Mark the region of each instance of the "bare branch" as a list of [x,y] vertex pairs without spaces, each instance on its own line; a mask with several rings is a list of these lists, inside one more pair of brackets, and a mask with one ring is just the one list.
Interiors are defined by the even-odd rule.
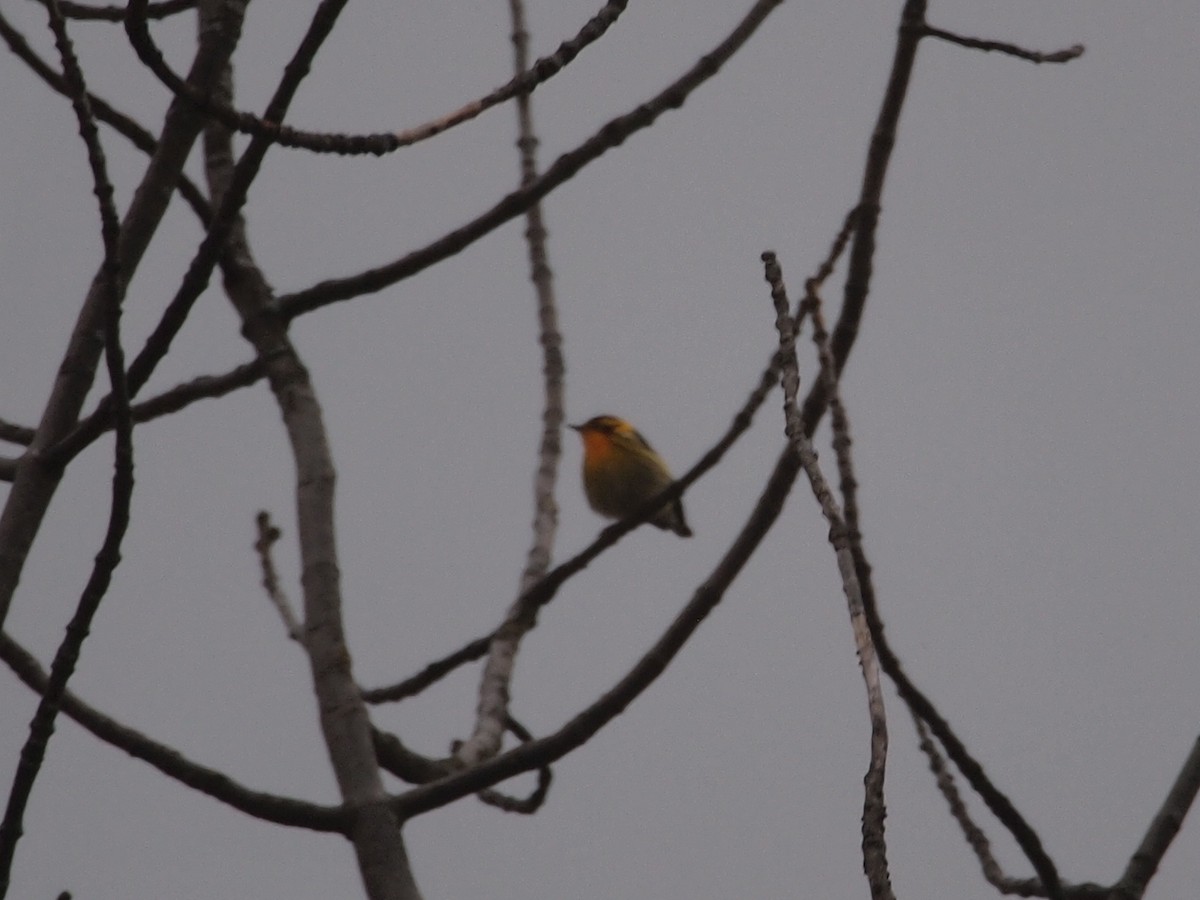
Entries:
[[919,747],[929,760],[929,768],[934,775],[937,786],[947,802],[951,814],[959,825],[968,843],[977,856],[985,879],[1004,893],[1015,893],[1026,897],[1018,891],[1016,881],[1006,876],[991,851],[990,842],[983,830],[975,823],[957,789],[953,775],[929,734],[928,729],[923,720],[913,712],[912,718],[919,737]]
[[338,155],[384,155],[425,140],[475,118],[485,111],[515,97],[526,95],[570,64],[583,49],[603,36],[625,10],[628,0],[609,0],[580,30],[574,38],[564,41],[552,55],[538,60],[504,85],[450,113],[416,127],[400,131],[358,135],[354,134],[304,131],[287,125],[267,114],[259,117],[216,101],[209,95],[193,89],[172,70],[153,41],[142,15],[121,16],[126,22],[129,39],[139,58],[164,85],[178,97],[184,98],[231,130],[263,138],[282,146]]
[[[240,388],[250,386],[265,377],[265,368],[257,358],[220,375],[201,376],[178,385],[158,395],[131,407],[133,421],[139,423],[147,422],[181,410],[200,400],[220,397]],[[91,415],[83,421],[53,449],[56,456],[70,460],[113,426],[109,401],[106,397]],[[223,253],[222,267],[227,268],[228,261]]]
[[[206,234],[184,277],[183,281],[143,348],[129,368],[130,389],[133,394],[140,390],[169,350],[171,343],[188,316],[193,305],[208,284],[214,266],[224,258],[226,240],[271,142],[266,139],[258,138],[251,141],[230,178],[229,190],[222,195],[221,205],[211,217]],[[266,110],[271,119],[282,119],[319,46],[336,19],[335,3],[325,0],[314,15],[313,23]],[[48,451],[47,456],[62,465],[103,431],[112,399],[105,397],[89,421],[87,431],[74,433]],[[142,18],[146,0],[131,0],[127,29],[136,29]],[[204,93],[214,93],[209,87]]]
[[871,725],[870,757],[866,776],[862,833],[863,863],[873,900],[896,900],[891,886],[886,853],[884,784],[888,744],[886,718],[877,660],[863,610],[862,596],[846,526],[836,501],[819,467],[816,453],[804,431],[804,425],[797,403],[800,380],[796,351],[797,323],[790,314],[781,269],[773,251],[762,254],[767,281],[770,285],[783,364],[781,379],[787,436],[800,461],[824,516],[830,525],[829,540],[834,550],[850,615],[857,651],[868,696],[868,708]]
[[[565,369],[553,281],[546,245],[547,235],[540,202],[530,206],[526,213],[526,238],[533,285],[536,293],[540,344],[542,349],[543,395],[542,429],[534,487],[533,540],[519,584],[519,595],[543,577],[550,565],[557,528],[558,510],[555,498],[565,401]],[[472,765],[499,752],[508,719],[509,688],[521,639],[535,623],[533,617],[521,617],[522,606],[515,602],[493,639],[481,679],[475,727],[471,735],[454,754],[463,764]],[[537,180],[536,137],[529,94],[517,96],[518,148],[522,188]],[[510,0],[515,77],[519,78],[528,68],[528,38],[522,0]]]
[[[244,203],[250,186],[257,176],[271,140],[256,136],[250,142],[230,176],[227,188],[221,195],[219,206],[214,213],[207,232],[179,288],[144,347],[130,367],[129,377],[131,389],[134,393],[143,386],[166,353],[198,297],[208,285],[209,278]],[[332,29],[345,0],[323,0],[314,14],[309,29],[292,59],[285,68],[285,73],[267,107],[265,117],[272,121],[282,121],[298,88],[322,43]],[[127,29],[134,30],[144,23],[145,0],[130,0],[130,13],[126,20]]]
[[1064,890],[1053,862],[1046,853],[1037,834],[1004,793],[993,784],[981,765],[969,752],[930,700],[908,677],[886,639],[870,578],[871,568],[861,551],[854,553],[863,597],[864,609],[881,667],[896,686],[898,692],[913,713],[926,722],[956,766],[993,813],[1012,834],[1038,874],[1046,896],[1056,900],[1064,900]]
[[243,364],[223,374],[214,376],[202,376],[180,384],[156,396],[133,406],[131,410],[135,422],[147,422],[181,410],[199,400],[216,398],[253,384],[265,377],[264,367],[259,360]]
[[[896,140],[897,127],[914,65],[919,36],[914,31],[924,25],[926,0],[905,0],[893,62],[881,108],[872,133],[858,202],[853,213],[853,234],[842,308],[830,342],[836,372],[840,375],[855,341],[869,292],[882,194],[892,150]],[[802,407],[804,423],[819,422],[827,405],[825,387],[823,380],[815,382]],[[812,431],[806,428],[806,433],[811,437]]]
[[[1045,897],[1046,893],[1039,880],[1034,878],[1017,879],[1006,875],[992,854],[987,836],[971,817],[957,789],[953,775],[931,737],[925,723],[914,713],[913,720],[919,739],[919,746],[929,760],[929,768],[934,773],[937,784],[964,836],[979,860],[982,872],[986,880],[1004,894],[1025,897]],[[1110,888],[1090,882],[1063,885],[1063,896],[1069,900],[1104,900],[1109,896]]]
[[10,791],[0,830],[0,897],[7,892],[16,844],[21,834],[24,812],[42,764],[67,683],[75,671],[83,643],[121,557],[120,548],[128,526],[133,485],[132,426],[120,329],[121,305],[124,294],[119,256],[120,225],[113,201],[113,188],[87,96],[86,84],[56,0],[47,0],[46,6],[82,138],[86,148],[100,214],[104,253],[97,287],[104,327],[104,350],[114,403],[116,436],[110,510],[105,536],[67,631],[55,655],[47,685],[30,726]]
[[435,759],[416,753],[405,746],[396,735],[372,727],[371,731],[374,751],[380,767],[409,784],[426,784],[445,776],[459,768],[453,758]]
[[[552,769],[548,766],[543,766],[538,769],[537,780],[534,790],[524,798],[513,797],[492,789],[481,790],[477,795],[479,801],[507,812],[523,815],[532,815],[540,809],[548,795],[553,779]],[[506,728],[524,744],[533,741],[533,735],[510,715],[506,719]]]
[[718,72],[722,66],[751,36],[782,0],[757,0],[752,9],[723,41],[701,59],[682,77],[633,111],[610,121],[580,146],[562,155],[529,185],[507,195],[491,208],[463,226],[389,264],[344,278],[329,280],[279,299],[280,312],[289,319],[334,303],[381,290],[457,253],[508,221],[526,212],[532,204],[542,199],[608,150],[618,146],[634,133],[652,125],[663,113],[680,107],[694,90]]
[[[63,713],[97,738],[148,764],[176,781],[256,818],[284,825],[326,832],[344,832],[352,817],[341,807],[320,805],[251,790],[218,771],[189,760],[176,750],[114,720],[67,691],[62,695],[61,708]],[[34,657],[7,634],[0,630],[0,657],[29,688],[38,693],[46,691],[48,677]]]
[[262,584],[268,598],[276,608],[284,624],[288,636],[297,643],[304,644],[304,632],[292,609],[286,594],[279,585],[278,576],[271,555],[271,549],[281,536],[281,531],[271,523],[270,513],[261,510],[256,516],[256,525],[258,536],[254,546],[259,558],[263,575]]
[[[373,728],[372,733],[375,752],[381,767],[410,784],[428,784],[462,770],[463,766],[454,756],[444,759],[432,759],[411,751],[394,735]],[[482,802],[509,812],[531,814],[537,811],[545,800],[552,781],[552,774],[548,765],[538,769],[537,785],[526,798],[516,798],[491,789],[483,789],[476,794]],[[533,740],[532,735],[509,715],[504,726],[524,744]],[[452,750],[457,753],[457,746]]]
[[[378,900],[416,900],[419,896],[397,819],[387,805],[382,776],[373,747],[371,723],[354,677],[342,619],[340,577],[334,522],[335,470],[320,406],[307,370],[286,333],[286,325],[270,312],[271,290],[251,254],[240,211],[271,141],[256,135],[234,165],[231,132],[215,121],[208,124],[205,136],[205,169],[218,210],[204,244],[213,241],[201,272],[194,284],[203,287],[218,250],[225,246],[231,264],[226,268],[225,289],[243,324],[242,331],[263,364],[283,420],[295,464],[295,487],[304,602],[304,648],[308,657],[321,730],[343,801],[356,812],[348,832],[368,897]],[[270,120],[281,122],[314,57],[333,28],[347,0],[322,0],[267,107]],[[232,76],[227,66],[214,89],[228,101],[232,101]],[[215,13],[216,0],[201,0],[201,22]]]
[[[882,192],[899,120],[915,60],[917,47],[925,28],[926,0],[905,0],[893,63],[880,113],[872,134],[857,211],[842,309],[829,344],[835,371],[839,377],[854,343],[869,292]],[[903,699],[926,721],[957,766],[985,802],[1011,832],[1037,872],[1051,898],[1061,900],[1062,889],[1055,866],[1042,847],[1040,839],[1004,794],[997,789],[928,699],[907,677],[885,639],[870,580],[870,567],[863,554],[855,552],[855,561],[866,616],[881,666],[896,685]],[[802,417],[807,435],[821,418],[828,403],[827,378],[816,382],[804,401]]]
[[[865,777],[866,793],[863,830],[864,867],[876,893],[891,892],[884,839],[885,806],[883,792],[888,737],[885,710],[877,658],[862,600],[863,590],[874,590],[869,583],[864,586],[856,577],[855,597],[851,602],[851,619],[867,689],[872,732],[871,764]],[[859,521],[856,481],[850,451],[852,443],[847,415],[841,400],[838,379],[820,303],[819,288],[821,280],[828,269],[824,268],[806,282],[806,294],[803,304],[813,324],[813,336],[820,362],[820,375],[829,397],[833,434],[832,443],[839,473],[839,485],[843,500],[845,545],[855,571],[869,574],[869,568],[859,567],[858,560],[866,561]]]
[[487,652],[496,634],[496,631],[474,640],[440,660],[431,663],[416,674],[394,685],[361,691],[365,702],[373,704],[399,701],[420,693],[464,664],[482,658]]
[[[0,516],[0,627],[4,621],[22,569],[47,508],[57,488],[63,470],[46,459],[47,451],[73,428],[95,375],[95,370],[104,347],[105,273],[99,272],[89,288],[30,449],[31,464],[20,466]],[[171,104],[166,116],[161,138],[121,226],[119,264],[124,280],[131,278],[167,206],[202,120],[190,105],[182,102]],[[245,0],[223,0],[227,12],[219,26],[203,31],[189,79],[205,90],[220,67],[237,46]]]
[[33,441],[35,434],[34,429],[9,422],[4,420],[0,420],[0,439],[12,443],[20,445],[27,446]]
[[[120,22],[126,18],[127,6],[92,6],[67,0],[59,0],[59,7],[64,18],[82,21],[101,21]],[[195,8],[197,0],[162,0],[162,2],[153,2],[148,4],[145,14],[148,19],[162,19]],[[44,4],[47,0],[36,0]]]
[[1055,64],[1066,63],[1083,55],[1085,49],[1083,45],[1077,44],[1067,48],[1047,53],[1028,50],[1010,43],[980,39],[958,35],[926,24],[920,31],[920,36],[937,38],[950,43],[987,52],[997,52],[1038,64],[1048,63]]
[[1193,745],[1192,749],[1141,843],[1133,855],[1124,873],[1113,889],[1108,900],[1140,900],[1167,850],[1180,830],[1183,821],[1200,790],[1200,738]]
[[[154,156],[157,146],[155,138],[133,119],[117,110],[100,97],[89,92],[86,96],[96,118],[108,125],[131,142],[136,147],[148,155]],[[40,78],[53,89],[64,96],[70,97],[69,89],[64,78],[37,55],[21,35],[0,13],[0,35],[14,55],[20,59]],[[193,209],[203,223],[207,223],[211,211],[205,198],[197,186],[181,171],[177,177],[177,186],[182,197]],[[124,14],[124,6],[119,9]]]

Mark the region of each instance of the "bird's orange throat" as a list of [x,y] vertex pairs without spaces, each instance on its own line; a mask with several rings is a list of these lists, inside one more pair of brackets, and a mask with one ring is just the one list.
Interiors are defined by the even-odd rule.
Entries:
[[589,468],[604,465],[611,457],[614,451],[614,446],[610,437],[603,433],[592,431],[583,431],[582,436],[585,454],[585,465]]

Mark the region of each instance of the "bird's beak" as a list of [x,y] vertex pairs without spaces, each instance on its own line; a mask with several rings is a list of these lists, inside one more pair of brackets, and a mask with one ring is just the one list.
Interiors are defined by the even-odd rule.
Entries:
[[569,428],[578,432],[582,432],[583,429],[583,425],[568,424]]

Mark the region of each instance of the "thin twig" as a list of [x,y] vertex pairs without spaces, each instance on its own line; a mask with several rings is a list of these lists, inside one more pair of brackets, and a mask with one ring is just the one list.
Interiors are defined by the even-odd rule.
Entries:
[[979,860],[983,875],[989,883],[1006,893],[1019,893],[1011,889],[1015,886],[1015,880],[1007,877],[992,853],[988,837],[972,818],[957,788],[953,775],[929,733],[928,728],[922,719],[914,713],[912,717],[919,739],[919,747],[929,760],[930,771],[934,774],[936,783],[947,803],[951,814],[958,824],[965,838]]
[[[157,140],[132,118],[111,106],[106,100],[88,91],[87,98],[96,119],[108,125],[131,142],[136,148],[153,157],[157,147]],[[12,53],[20,59],[51,88],[64,96],[70,97],[69,89],[63,76],[51,68],[29,45],[22,35],[0,13],[0,37],[5,41]],[[201,191],[183,172],[177,174],[177,186],[183,199],[190,205],[203,224],[207,222],[211,211]],[[126,7],[119,7],[123,17]]]
[[453,758],[435,759],[419,754],[405,746],[396,735],[381,730],[372,726],[372,739],[374,752],[381,768],[409,784],[426,784],[445,776],[459,768]]
[[134,405],[131,410],[135,422],[144,423],[184,409],[199,400],[221,397],[233,391],[256,383],[265,377],[265,370],[261,360],[252,360],[220,375],[201,376],[173,387],[156,396]]
[[1053,64],[1063,64],[1080,57],[1085,51],[1085,47],[1079,44],[1063,49],[1047,53],[1029,50],[1010,43],[963,36],[925,24],[920,30],[920,36],[931,37],[968,48],[989,52],[997,52],[1038,64],[1048,63]]
[[[523,815],[531,815],[537,812],[545,802],[553,780],[552,769],[547,765],[538,768],[536,785],[529,795],[523,798],[513,797],[492,789],[485,789],[476,795],[481,802],[508,812]],[[524,743],[528,743],[534,740],[533,735],[509,714],[506,718],[506,729]]]
[[264,510],[256,514],[256,525],[258,536],[254,546],[259,558],[262,571],[262,585],[269,599],[276,608],[284,624],[288,636],[297,643],[304,644],[304,631],[293,610],[285,592],[281,588],[271,554],[272,547],[281,537],[282,532],[271,523],[270,514]]
[[121,557],[120,550],[128,525],[133,486],[132,428],[124,358],[120,337],[121,306],[124,293],[119,249],[120,226],[113,199],[114,192],[88,98],[85,80],[56,0],[47,0],[46,7],[82,138],[86,148],[100,215],[104,255],[100,277],[101,312],[104,325],[104,353],[114,404],[116,431],[110,510],[105,537],[65,635],[56,652],[47,683],[30,726],[10,790],[0,830],[0,897],[7,893],[16,844],[21,834],[24,812],[41,767],[67,685],[76,668],[83,643]]
[[373,689],[364,689],[361,694],[365,702],[375,704],[398,701],[417,695],[466,663],[482,658],[487,652],[497,632],[494,632],[474,640],[440,660],[431,663],[419,672],[396,684]]
[[139,58],[167,88],[231,130],[266,139],[282,146],[338,155],[384,155],[428,139],[475,118],[487,110],[513,98],[528,94],[568,66],[581,51],[604,35],[625,10],[628,0],[609,0],[580,30],[575,37],[563,42],[553,55],[539,59],[507,83],[447,114],[418,126],[404,130],[367,134],[304,131],[284,124],[267,113],[260,117],[237,109],[187,85],[167,63],[144,23],[145,14],[123,15],[130,41]]
[[[416,753],[404,746],[397,736],[374,728],[372,732],[374,751],[381,767],[407,783],[417,785],[428,784],[463,770],[462,765],[454,755],[444,759],[432,759]],[[543,804],[552,781],[552,773],[549,766],[539,767],[537,782],[534,789],[527,797],[517,798],[489,788],[479,791],[476,796],[483,802],[509,812],[532,815]],[[523,743],[533,741],[532,734],[509,715],[506,719],[506,730],[512,733]],[[454,746],[451,753],[457,753],[458,747]]]
[[[125,19],[127,12],[127,6],[91,6],[69,0],[58,0],[59,7],[64,18],[80,21],[100,21],[119,22]],[[164,19],[176,14],[195,8],[197,0],[162,0],[148,4],[145,15],[149,19]],[[37,0],[37,2],[45,4],[46,0]]]
[[[985,879],[1003,894],[1024,897],[1046,897],[1046,892],[1038,878],[1014,878],[1005,874],[991,852],[989,839],[971,816],[956,786],[952,772],[948,767],[926,725],[919,716],[913,714],[913,721],[919,737],[919,748],[926,754],[940,792],[946,800],[950,811],[978,859]],[[1064,884],[1062,889],[1065,900],[1106,900],[1112,888],[1089,882],[1075,884]]]
[[[256,359],[219,375],[201,376],[178,385],[131,407],[133,422],[143,423],[177,412],[200,400],[216,398],[256,383],[265,377],[265,368],[261,360]],[[113,426],[111,413],[106,399],[64,439],[53,449],[65,460],[72,459]],[[226,268],[228,264],[227,254],[223,252],[222,267]]]
[[[542,427],[534,489],[533,539],[519,583],[518,596],[543,577],[550,566],[557,529],[558,509],[555,497],[565,403],[565,369],[552,274],[546,244],[547,235],[540,202],[532,204],[526,212],[526,237],[532,281],[536,295],[540,345],[542,349],[543,396]],[[481,678],[476,721],[472,735],[461,744],[455,756],[469,766],[500,751],[507,720],[511,680],[521,639],[535,624],[534,619],[520,616],[524,608],[515,602],[492,641]],[[536,137],[529,94],[517,96],[518,147],[521,187],[526,187],[537,179]],[[528,37],[522,0],[510,0],[515,77],[519,78],[528,68]]]

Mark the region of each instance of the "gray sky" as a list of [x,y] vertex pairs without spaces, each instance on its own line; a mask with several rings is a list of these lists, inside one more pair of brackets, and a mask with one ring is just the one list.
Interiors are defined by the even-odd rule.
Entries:
[[[1068,66],[1040,66],[929,41],[922,44],[884,200],[871,302],[843,384],[853,426],[868,551],[889,636],[908,669],[1035,828],[1068,881],[1118,877],[1198,733],[1200,479],[1197,475],[1200,179],[1200,7],[1189,0],[976,3],[931,3],[933,25],[1046,50],[1085,43],[1087,55]],[[535,818],[508,816],[469,800],[414,821],[405,834],[425,897],[620,898],[867,897],[858,845],[868,729],[864,693],[825,526],[806,487],[797,485],[780,522],[719,608],[659,683],[589,744],[559,765],[548,804]],[[569,418],[614,411],[631,419],[680,471],[724,430],[776,342],[758,254],[775,248],[794,292],[820,260],[857,191],[866,147],[889,67],[900,3],[786,3],[727,69],[654,127],[609,153],[545,202],[565,342]],[[541,388],[521,223],[512,223],[460,256],[390,290],[302,318],[293,329],[323,403],[339,471],[338,524],[350,646],[363,684],[390,683],[494,626],[512,598],[527,547]],[[258,588],[252,516],[266,507],[294,540],[292,471],[278,414],[263,385],[139,429],[134,517],[121,565],[72,687],[103,710],[255,788],[336,802],[304,663]],[[62,720],[32,798],[10,896],[43,900],[68,889],[81,899],[359,896],[359,877],[344,841],[259,823],[176,784]],[[248,205],[251,243],[279,293],[396,258],[490,205],[516,184],[513,111],[505,106],[432,142],[379,159],[320,158],[274,149]],[[619,677],[675,615],[746,517],[784,438],[777,394],[724,464],[685,497],[695,539],[640,529],[563,590],[519,656],[513,711],[537,734],[552,731]],[[100,253],[86,163],[69,106],[2,55],[0,417],[34,424]],[[505,82],[511,67],[506,5],[351,3],[292,108],[295,125],[357,132],[409,128]],[[749,4],[634,4],[610,34],[534,95],[544,165],[656,91],[719,41]],[[104,532],[112,442],[102,441],[80,459],[59,492],[27,568],[6,628],[46,661],[52,656]],[[898,897],[994,897],[943,808],[900,702],[889,689],[888,843]],[[93,89],[156,129],[166,95],[140,68],[117,27],[92,23],[74,27]],[[129,291],[127,341],[137,347],[174,291],[200,232],[178,203]],[[477,668],[376,719],[422,752],[439,755],[473,723]],[[210,291],[148,390],[250,359],[226,300]],[[237,64],[240,106],[261,110],[307,19],[263,2],[252,7]],[[578,488],[579,447],[569,434],[562,472],[559,558],[585,545],[601,526]],[[1192,814],[1148,895],[1161,900],[1191,896],[1200,880],[1200,832]],[[11,676],[0,677],[0,772],[12,773],[35,701]],[[535,53],[547,54],[594,12],[595,4],[558,0],[529,6]],[[123,207],[143,163],[105,130]],[[190,22],[154,26],[177,69],[187,68]],[[40,7],[12,1],[3,9],[49,55]],[[1013,845],[984,817],[1008,873],[1030,874]],[[298,597],[296,554],[286,539],[277,560]]]

